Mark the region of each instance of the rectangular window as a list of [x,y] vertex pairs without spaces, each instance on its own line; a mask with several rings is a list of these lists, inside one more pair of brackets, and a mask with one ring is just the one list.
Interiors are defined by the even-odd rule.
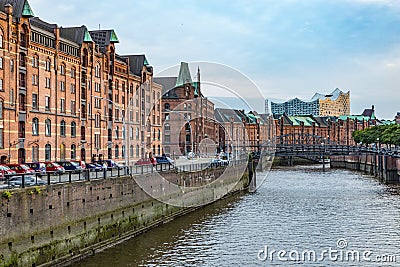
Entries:
[[65,99],[61,98],[63,99],[60,99],[60,111],[61,113],[65,113]]
[[71,113],[72,115],[76,115],[76,102],[72,100],[71,101]]
[[48,60],[46,60],[45,69],[46,71],[50,71],[51,66],[51,62]]
[[38,109],[38,95],[35,93],[33,93],[32,96],[32,108],[34,109]]
[[95,139],[95,148],[100,148],[100,134],[96,134],[94,135]]
[[3,59],[4,58],[0,57],[0,69],[3,69]]
[[4,91],[3,84],[3,79],[0,79],[0,91]]
[[65,83],[66,82],[62,81],[60,83],[60,89],[62,92],[65,91]]
[[71,88],[70,86],[71,90],[71,94],[75,94],[76,90],[75,84],[73,83],[71,83]]
[[95,126],[96,128],[100,128],[100,123],[101,115],[99,114],[95,114]]
[[48,112],[50,109],[50,96],[45,96],[45,108]]
[[4,129],[2,128],[0,128],[0,148],[3,149],[4,147]]
[[51,87],[51,83],[50,78],[46,77],[45,80],[46,84],[45,85],[46,88],[50,88]]

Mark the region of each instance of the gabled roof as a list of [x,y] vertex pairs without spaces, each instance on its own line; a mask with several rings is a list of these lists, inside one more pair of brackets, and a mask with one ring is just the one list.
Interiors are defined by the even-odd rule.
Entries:
[[169,98],[170,97],[173,95],[173,90],[175,87],[177,79],[177,77],[155,77],[154,76],[153,81],[161,85],[162,87],[162,93],[163,97],[168,91],[170,94]]
[[214,113],[215,117],[216,120],[221,123],[232,123],[230,122],[238,123],[242,123],[242,119],[241,118],[236,111],[237,110],[222,108],[216,108]]
[[58,27],[57,24],[52,24],[44,21],[37,17],[33,17],[29,19],[31,26],[33,26],[45,31],[53,35],[54,35],[54,29],[56,29]]
[[26,0],[0,0],[0,10],[4,12],[5,10],[5,6],[9,4],[13,7],[13,11],[12,13],[13,17],[19,18],[24,17],[32,17],[35,15],[34,14],[31,7],[30,6],[28,1]]
[[86,27],[86,26],[83,25],[79,27],[69,27],[65,28],[61,27],[60,30],[60,37],[61,37],[79,44],[81,45],[84,42],[93,42],[89,33]]
[[144,54],[140,55],[122,55],[121,57],[130,59],[129,60],[130,72],[138,76],[141,76],[143,67],[144,65],[145,67],[149,66],[149,64]]

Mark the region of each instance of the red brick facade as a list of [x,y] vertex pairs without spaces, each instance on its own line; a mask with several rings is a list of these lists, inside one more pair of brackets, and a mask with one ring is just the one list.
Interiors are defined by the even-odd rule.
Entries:
[[161,96],[161,86],[153,83],[153,70],[143,55],[135,56],[119,56],[115,50],[116,36],[113,30],[89,32],[86,27],[66,28],[47,23],[27,15],[20,14],[7,5],[4,11],[0,11],[0,34],[1,38],[0,59],[0,99],[1,103],[0,132],[0,161],[9,163],[52,160],[68,160],[73,159],[90,161],[109,158],[121,162],[132,162],[152,151],[156,154],[161,154],[161,110],[159,100]]

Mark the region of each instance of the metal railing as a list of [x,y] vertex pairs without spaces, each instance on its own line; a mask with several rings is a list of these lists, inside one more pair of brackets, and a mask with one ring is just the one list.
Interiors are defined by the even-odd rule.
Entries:
[[31,186],[49,185],[54,184],[79,182],[80,181],[86,181],[98,179],[104,179],[131,176],[157,172],[170,172],[172,171],[177,173],[186,172],[194,172],[208,169],[225,168],[238,165],[247,164],[247,159],[241,159],[239,160],[235,160],[228,162],[210,162],[186,164],[177,166],[167,163],[153,165],[149,164],[143,165],[135,165],[123,167],[108,168],[101,170],[94,170],[86,169],[80,172],[70,171],[66,171],[65,173],[47,172],[44,174],[22,174],[4,175],[4,177],[0,178],[0,190],[4,189],[23,188]]

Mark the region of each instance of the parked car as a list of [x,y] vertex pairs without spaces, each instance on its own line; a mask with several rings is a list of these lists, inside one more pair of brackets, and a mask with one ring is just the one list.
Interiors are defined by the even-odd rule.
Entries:
[[4,165],[0,165],[0,172],[2,177],[6,178],[8,175],[8,177],[16,174],[16,171],[13,170],[8,167],[9,166]]
[[93,163],[86,163],[85,166],[87,170],[92,171],[99,171],[103,170],[103,167],[100,165]]
[[109,159],[105,160],[96,161],[96,163],[101,164],[103,167],[104,163],[106,164],[108,169],[119,168],[117,169],[122,169],[123,167],[123,166],[119,164],[112,160]]
[[156,157],[157,164],[167,164],[174,165],[174,160],[173,160],[170,158],[166,156],[158,156],[160,157]]
[[151,158],[142,158],[135,162],[135,165],[152,165],[152,163],[150,159]]
[[70,162],[74,162],[81,166],[82,170],[85,170],[86,168],[86,162],[81,160],[73,160]]
[[57,161],[56,163],[63,167],[66,171],[72,171],[74,173],[80,173],[82,170],[82,168],[78,163],[69,161]]
[[58,164],[54,162],[45,162],[46,168],[46,172],[49,172],[55,174],[61,174],[65,173],[65,171],[64,167],[63,167]]
[[35,171],[27,166],[28,165],[22,164],[7,164],[5,165],[16,172],[16,174],[35,174]]
[[39,178],[38,178],[34,175],[26,175],[23,177],[21,176],[15,176],[10,178],[8,182],[9,185],[16,186],[22,186],[22,179],[24,178],[24,182],[25,186],[42,185],[46,185],[47,183],[43,180]]
[[35,171],[35,173],[39,176],[45,175],[46,173],[46,167],[44,163],[38,162],[33,162],[29,163],[23,163]]

